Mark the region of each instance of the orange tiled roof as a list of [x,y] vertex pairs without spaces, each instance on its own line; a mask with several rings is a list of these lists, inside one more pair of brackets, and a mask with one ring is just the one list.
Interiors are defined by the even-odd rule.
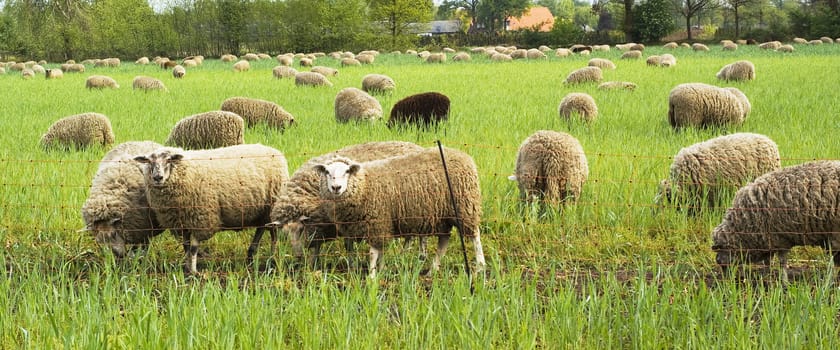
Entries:
[[521,17],[515,18],[509,18],[508,30],[512,30],[529,29],[541,24],[538,31],[550,31],[554,22],[554,18],[550,11],[547,7],[539,6],[535,6],[526,11]]

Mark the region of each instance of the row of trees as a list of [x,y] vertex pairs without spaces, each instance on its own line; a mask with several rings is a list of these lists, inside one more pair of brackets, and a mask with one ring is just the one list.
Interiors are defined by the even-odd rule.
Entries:
[[[654,41],[673,32],[678,24],[683,25],[691,40],[694,24],[718,27],[726,38],[750,37],[759,40],[794,37],[840,36],[840,0],[597,0],[594,4],[586,0],[444,0],[436,9],[431,0],[166,0],[153,6],[146,0],[3,0],[0,15],[0,55],[55,60],[113,56],[128,58],[157,55],[179,57],[197,54],[216,56],[226,53],[261,52],[273,53],[348,50],[355,51],[372,48],[384,50],[401,49],[427,44],[449,45],[494,43],[567,45],[575,42]],[[519,16],[534,4],[548,7],[555,17],[555,27],[549,34],[526,30],[515,34],[505,33],[506,18]],[[423,29],[421,24],[434,19],[461,19],[464,33],[431,40],[417,35]]]

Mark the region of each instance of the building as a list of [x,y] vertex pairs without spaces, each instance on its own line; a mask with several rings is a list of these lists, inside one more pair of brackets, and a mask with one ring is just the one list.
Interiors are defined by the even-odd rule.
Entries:
[[554,18],[548,7],[539,6],[535,6],[526,11],[522,16],[515,18],[507,18],[505,30],[513,30],[532,29],[537,28],[538,31],[542,32],[546,32],[550,31],[554,23]]

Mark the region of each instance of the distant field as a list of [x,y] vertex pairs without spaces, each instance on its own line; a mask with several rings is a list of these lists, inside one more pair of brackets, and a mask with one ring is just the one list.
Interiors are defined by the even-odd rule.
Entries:
[[[344,68],[328,56],[315,63],[340,70],[331,87],[303,88],[271,76],[274,60],[253,62],[250,72],[234,73],[230,64],[210,59],[179,80],[154,65],[138,66],[125,60],[120,68],[87,68],[86,73],[66,73],[61,80],[22,79],[19,73],[0,74],[0,89],[6,97],[0,107],[0,184],[0,257],[7,271],[0,283],[0,348],[328,348],[745,348],[838,348],[838,295],[835,272],[819,249],[797,250],[793,256],[794,275],[787,289],[778,286],[776,273],[744,278],[719,275],[712,256],[710,230],[720,222],[724,207],[693,218],[671,207],[657,211],[652,202],[660,179],[666,178],[671,159],[681,148],[729,132],[753,132],[767,135],[778,144],[785,166],[816,159],[840,159],[839,45],[799,46],[790,55],[742,45],[736,52],[672,50],[678,61],[674,68],[647,67],[642,60],[619,60],[619,50],[574,57],[500,63],[475,55],[470,63],[426,64],[410,55],[381,54],[373,65]],[[477,290],[470,296],[458,239],[453,239],[441,272],[431,277],[419,275],[430,263],[416,260],[416,248],[394,244],[385,251],[385,268],[375,282],[346,265],[366,258],[367,246],[357,247],[358,256],[348,258],[340,244],[327,244],[324,271],[294,270],[287,241],[281,238],[277,269],[255,274],[243,264],[250,233],[222,233],[201,245],[210,249],[202,259],[206,279],[183,281],[181,244],[168,233],[154,239],[149,256],[137,261],[115,261],[78,228],[83,227],[79,212],[104,149],[48,153],[37,145],[40,137],[56,119],[77,113],[98,112],[110,117],[118,143],[133,140],[164,141],[173,125],[184,116],[217,109],[226,97],[245,96],[275,101],[296,117],[296,126],[281,133],[261,127],[246,130],[246,143],[262,143],[283,151],[292,171],[311,157],[351,144],[380,140],[403,140],[433,147],[435,140],[473,155],[480,172],[484,214],[482,235],[489,271],[473,279]],[[506,178],[512,173],[519,144],[536,130],[566,131],[581,140],[591,173],[579,203],[545,215],[520,206],[517,186]],[[336,124],[332,104],[339,89],[359,86],[367,73],[384,73],[397,81],[396,93],[379,97],[386,119],[392,105],[404,96],[435,90],[452,98],[450,121],[438,133],[389,130],[384,124]],[[725,130],[672,130],[667,121],[667,100],[670,89],[688,81],[740,88],[752,102],[752,112],[742,126]],[[595,84],[565,86],[565,76],[594,57],[610,58],[618,67],[604,72],[604,81],[629,81],[638,84],[636,91],[600,91]],[[592,94],[599,107],[599,118],[591,125],[561,120],[557,111],[560,100],[570,91]],[[756,64],[757,80],[743,83],[720,83],[714,75],[723,65],[746,58]],[[131,80],[138,75],[156,76],[167,85],[169,92],[132,91]],[[84,88],[87,75],[110,75],[122,85],[118,90],[90,91]],[[644,55],[665,53],[662,48],[652,47]]]

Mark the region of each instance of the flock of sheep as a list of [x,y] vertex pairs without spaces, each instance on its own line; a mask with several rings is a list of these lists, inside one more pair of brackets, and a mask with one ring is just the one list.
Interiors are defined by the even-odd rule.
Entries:
[[[350,252],[355,242],[366,241],[370,248],[369,272],[376,273],[383,249],[389,238],[420,239],[421,255],[425,257],[425,237],[439,237],[432,268],[438,269],[453,227],[472,240],[478,267],[485,265],[479,230],[482,210],[477,167],[471,156],[457,149],[424,148],[408,142],[376,142],[353,145],[311,159],[290,175],[283,153],[268,146],[244,143],[244,129],[260,122],[281,130],[294,123],[294,117],[274,102],[236,96],[222,102],[221,109],[184,118],[174,126],[164,146],[150,141],[122,143],[109,151],[101,161],[82,211],[86,230],[120,257],[148,245],[150,238],[168,229],[184,242],[186,272],[196,273],[198,244],[220,231],[256,228],[247,256],[250,262],[266,229],[271,234],[273,256],[279,229],[286,233],[296,258],[310,257],[307,265],[316,265],[322,242],[341,238]],[[692,214],[730,201],[729,192],[738,190],[721,223],[712,231],[717,262],[724,267],[742,261],[767,263],[776,254],[784,267],[789,249],[799,245],[840,247],[840,214],[834,210],[840,200],[840,161],[822,161],[781,168],[778,147],[768,136],[737,132],[683,148],[674,158],[668,179],[663,180],[655,200],[658,205],[673,203]],[[575,203],[590,173],[582,144],[568,133],[541,130],[528,137],[520,146],[512,179],[517,182],[523,202]],[[673,129],[719,127],[742,124],[752,110],[749,100],[739,89],[687,82],[674,87],[668,97],[668,120]],[[47,148],[80,148],[92,145],[110,145],[115,141],[108,118],[96,112],[63,118],[52,125],[40,142]],[[340,123],[376,120],[382,117],[382,107],[371,94],[387,93],[397,88],[393,80],[385,75],[369,74],[363,78],[362,89],[347,87],[335,96],[335,119]],[[428,128],[447,120],[450,100],[443,94],[431,92],[409,96],[395,103],[387,126]],[[311,66],[319,56],[280,55],[272,72],[276,79],[294,78],[298,85],[332,85],[326,77],[337,74],[334,68]],[[594,58],[584,67],[569,73],[566,84],[600,83],[601,89],[635,89],[633,82],[602,82],[602,69],[615,69],[615,64],[604,58]],[[559,117],[593,122],[599,113],[593,98],[586,93],[570,93],[560,102]],[[546,48],[528,50],[495,47],[472,49],[496,60],[545,58]],[[755,80],[755,67],[750,61],[738,61],[721,68],[716,77],[722,81]],[[372,63],[378,53],[371,51],[352,56],[345,53],[331,53],[345,65]],[[555,50],[555,55],[586,54],[593,50],[609,50],[609,46],[594,45]],[[86,82],[88,88],[120,87],[113,79],[94,74]],[[625,52],[621,59],[641,59],[644,45],[629,44],[616,46]],[[677,64],[674,55],[649,56],[646,64],[668,68]],[[445,62],[448,51],[437,53],[413,53],[430,63]],[[163,84],[137,77],[134,88],[164,88]],[[245,56],[233,66],[236,71],[247,70],[249,60],[265,58]],[[446,161],[454,195],[450,195],[441,161]],[[311,72],[297,72],[291,65],[295,58]],[[171,65],[175,78],[186,74],[181,65]],[[737,43],[723,43],[724,50],[737,50]],[[456,60],[470,60],[468,53],[455,54]],[[785,52],[784,45],[769,44],[769,48]],[[701,52],[706,45],[696,44],[692,48]],[[234,62],[236,56],[225,56],[224,61]],[[165,67],[170,61],[161,59],[158,64]],[[840,263],[840,254],[834,254],[834,263]],[[139,65],[150,61],[141,57]]]

